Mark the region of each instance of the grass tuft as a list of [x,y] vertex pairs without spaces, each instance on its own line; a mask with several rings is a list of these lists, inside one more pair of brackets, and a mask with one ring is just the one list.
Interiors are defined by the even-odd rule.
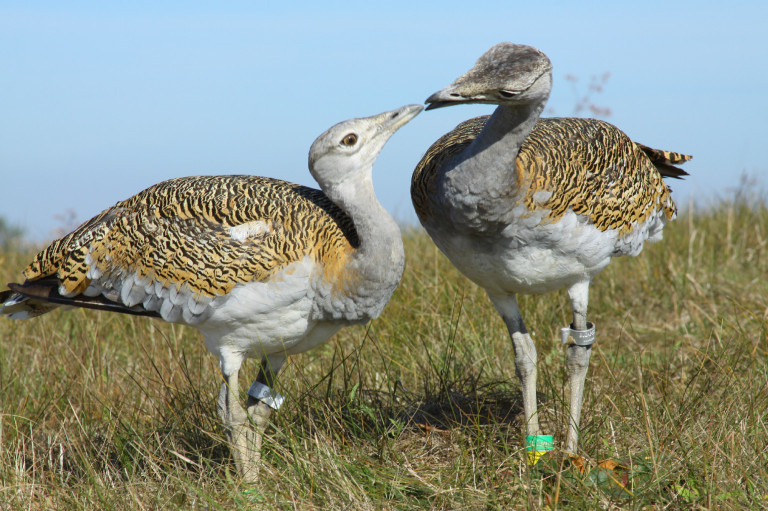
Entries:
[[[289,399],[273,420],[264,445],[264,467],[259,482],[247,488],[238,480],[214,406],[220,381],[216,363],[194,330],[150,320],[82,310],[56,311],[32,321],[0,320],[0,509],[228,509],[233,507],[275,509],[657,509],[768,508],[768,342],[768,208],[763,200],[744,193],[706,208],[693,206],[665,230],[664,242],[647,246],[640,257],[616,259],[592,284],[589,316],[598,329],[585,395],[579,459],[554,451],[530,468],[523,448],[522,409],[511,347],[505,329],[483,291],[462,278],[419,229],[404,232],[408,262],[403,282],[380,319],[367,326],[345,329],[330,343],[291,359],[278,378],[278,390]],[[567,397],[564,351],[558,340],[559,328],[571,320],[565,292],[519,299],[539,353],[539,396],[543,428],[561,446],[566,433]],[[32,254],[16,249],[0,254],[1,278],[13,282]]]

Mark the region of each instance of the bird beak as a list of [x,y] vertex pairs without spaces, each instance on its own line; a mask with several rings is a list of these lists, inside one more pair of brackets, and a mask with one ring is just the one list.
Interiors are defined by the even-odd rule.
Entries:
[[395,110],[378,115],[387,117],[387,121],[383,126],[383,131],[390,133],[393,133],[408,122],[422,111],[425,108],[420,105],[412,104],[414,105],[407,105]]
[[451,85],[433,94],[426,99],[425,104],[427,104],[426,110],[431,110],[465,102],[469,99],[454,91],[453,85]]

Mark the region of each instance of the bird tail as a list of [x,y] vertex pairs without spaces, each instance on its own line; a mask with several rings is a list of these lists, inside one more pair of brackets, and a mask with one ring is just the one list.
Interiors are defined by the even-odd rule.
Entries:
[[0,292],[0,314],[5,315],[12,319],[28,319],[36,317],[51,311],[60,305],[47,301],[49,300],[34,297],[18,290],[24,286],[14,283],[8,283],[10,289]]
[[656,149],[637,143],[635,144],[647,155],[663,177],[669,177],[677,179],[681,179],[689,173],[682,169],[675,166],[686,162],[692,159],[692,155],[687,155],[680,153]]
[[24,284],[12,283],[7,284],[10,289],[0,293],[0,314],[6,315],[13,319],[28,319],[36,317],[51,311],[61,306],[68,306],[85,308],[143,316],[160,317],[159,312],[146,310],[140,305],[129,307],[107,299],[102,295],[92,297],[81,294],[70,297],[59,294],[59,281],[53,277],[25,282]]

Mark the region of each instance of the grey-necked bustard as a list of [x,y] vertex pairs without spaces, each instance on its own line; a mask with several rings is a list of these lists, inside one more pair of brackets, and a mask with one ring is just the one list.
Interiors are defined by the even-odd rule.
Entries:
[[[165,181],[111,207],[41,251],[24,271],[26,281],[0,293],[3,314],[20,319],[35,317],[64,304],[155,317],[196,327],[204,336],[207,348],[219,357],[222,380],[217,409],[228,433],[236,465],[247,481],[256,477],[262,435],[270,410],[278,407],[283,398],[273,391],[273,380],[288,356],[319,346],[345,325],[364,323],[379,315],[400,281],[405,261],[399,227],[376,198],[371,179],[373,163],[388,139],[423,108],[414,104],[371,117],[348,120],[335,125],[315,140],[309,152],[309,169],[323,191],[275,179],[249,176],[188,177]],[[247,411],[239,404],[238,373],[245,358],[261,359],[259,375],[248,392]]]
[[412,199],[420,220],[432,239],[462,273],[485,289],[507,327],[514,347],[516,372],[521,381],[527,435],[535,438],[541,434],[536,405],[536,350],[517,305],[516,293],[535,294],[567,288],[573,312],[573,323],[562,331],[563,342],[568,344],[566,360],[570,384],[570,417],[566,443],[567,452],[576,453],[584,384],[594,335],[594,325],[587,321],[588,288],[593,277],[616,256],[639,254],[645,241],[661,240],[662,228],[677,212],[663,177],[681,177],[687,173],[673,165],[690,160],[690,156],[652,149],[634,142],[613,125],[594,119],[562,118],[539,118],[551,91],[551,62],[540,50],[527,46],[500,42],[480,57],[474,66],[452,84],[427,98],[428,109],[467,103],[497,104],[494,114],[465,121],[434,143],[417,166],[412,177]]

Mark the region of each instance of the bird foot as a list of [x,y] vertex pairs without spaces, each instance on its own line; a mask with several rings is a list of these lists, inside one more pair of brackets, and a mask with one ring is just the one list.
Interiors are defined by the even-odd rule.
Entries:
[[236,467],[242,478],[245,483],[255,483],[258,478],[258,474],[261,457],[262,433],[258,427],[254,428],[248,422],[230,426],[229,433],[232,452]]
[[[261,451],[263,435],[266,428],[269,416],[273,408],[261,400],[250,395],[248,396],[247,411],[238,403],[237,396],[228,383],[224,382],[221,388],[218,403],[218,411],[227,432],[227,437],[236,467],[244,482],[252,483],[257,480],[259,467],[261,460]],[[275,399],[273,395],[272,405]],[[282,402],[282,399],[276,401]]]

